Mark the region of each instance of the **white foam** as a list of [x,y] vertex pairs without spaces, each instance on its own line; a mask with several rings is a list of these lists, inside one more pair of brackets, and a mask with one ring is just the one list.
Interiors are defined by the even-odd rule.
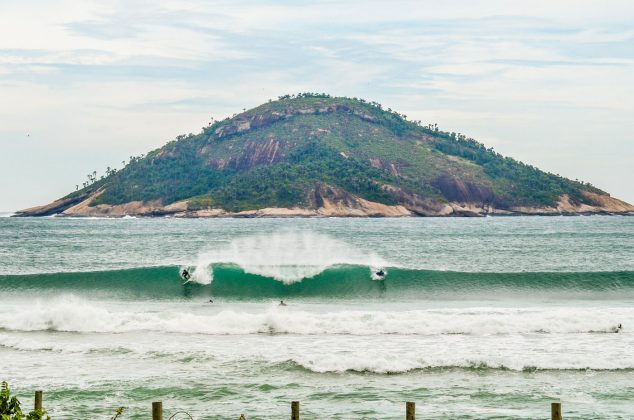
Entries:
[[[427,368],[447,367],[528,369],[634,369],[634,334],[630,334],[628,326],[634,325],[634,308],[559,307],[505,308],[461,308],[411,311],[373,310],[353,311],[338,307],[312,309],[299,304],[286,307],[236,304],[226,309],[213,305],[196,307],[196,313],[183,312],[182,307],[163,303],[152,303],[149,308],[84,301],[72,296],[31,303],[3,302],[0,309],[0,345],[8,350],[64,353],[98,353],[143,358],[169,358],[169,362],[182,363],[180,359],[197,360],[213,360],[221,365],[250,363],[277,364],[293,363],[315,372],[365,371],[379,373],[395,373]],[[624,323],[622,334],[609,333],[616,322]],[[63,334],[49,334],[48,331],[67,331]]]
[[542,339],[535,343],[525,344],[513,337],[473,342],[465,339],[457,340],[432,340],[409,343],[397,340],[393,343],[375,344],[374,348],[365,345],[362,351],[350,351],[323,352],[313,351],[300,353],[296,352],[288,359],[300,366],[311,371],[320,373],[353,371],[379,373],[402,373],[419,369],[442,368],[487,368],[508,369],[517,371],[536,369],[576,370],[581,369],[603,370],[630,369],[634,367],[634,359],[627,350],[627,346],[618,345],[600,355],[593,355],[593,348],[598,344],[616,344],[585,341],[573,344],[569,341],[559,339],[551,340]]
[[248,273],[270,277],[288,284],[312,277],[331,267],[338,265],[360,265],[374,267],[383,267],[389,265],[386,261],[373,252],[367,252],[326,235],[309,232],[286,232],[237,238],[217,249],[207,250],[199,254],[192,279],[198,283],[207,284],[213,280],[212,265],[221,263],[238,265]]
[[117,219],[113,217],[103,216],[69,216],[57,214],[55,214],[50,217],[54,217],[66,220],[102,220],[100,221],[107,220],[115,220]]
[[350,335],[358,336],[391,334],[408,335],[449,335],[453,334],[474,335],[545,334],[612,333],[615,325],[622,323],[625,327],[621,334],[627,334],[627,325],[634,325],[634,308],[612,308],[608,309],[588,308],[473,308],[397,311],[367,310],[339,310],[328,312],[315,312],[291,307],[282,307],[272,304],[255,312],[217,307],[210,308],[209,313],[192,313],[175,310],[151,311],[114,309],[70,296],[58,298],[46,302],[38,301],[29,305],[17,304],[4,304],[0,314],[0,327],[8,330],[27,331],[53,330],[58,331],[114,333],[136,331],[148,331],[218,335],[251,334]]

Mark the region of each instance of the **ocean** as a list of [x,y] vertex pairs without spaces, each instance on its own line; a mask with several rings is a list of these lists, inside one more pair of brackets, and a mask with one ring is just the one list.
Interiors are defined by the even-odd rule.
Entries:
[[[301,400],[302,419],[404,419],[406,401],[416,401],[418,418],[519,419],[550,418],[550,402],[561,401],[565,418],[634,418],[634,217],[587,216],[578,217],[405,218],[401,219],[140,219],[0,218],[0,379],[8,380],[26,406],[32,406],[33,390],[44,390],[44,405],[53,419],[110,419],[118,406],[127,408],[121,419],[149,419],[152,401],[162,400],[166,418],[183,409],[196,419],[237,419],[243,412],[249,420],[289,418],[291,400]],[[185,285],[179,272],[186,267],[193,275]],[[387,273],[383,281],[374,274],[381,268]]]

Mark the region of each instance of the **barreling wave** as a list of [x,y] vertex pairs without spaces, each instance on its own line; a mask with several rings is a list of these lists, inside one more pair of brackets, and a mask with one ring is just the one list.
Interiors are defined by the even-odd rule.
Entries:
[[240,237],[221,247],[199,252],[192,280],[202,284],[208,284],[214,279],[214,266],[232,264],[238,266],[246,273],[275,279],[286,284],[296,283],[308,278],[312,278],[332,267],[341,266],[358,266],[383,267],[389,264],[374,252],[364,251],[327,235],[310,232],[288,232]]
[[272,277],[248,273],[241,267],[234,264],[214,264],[214,280],[207,283],[190,282],[183,284],[178,267],[172,266],[139,268],[122,270],[0,276],[0,291],[7,292],[42,294],[75,293],[82,295],[109,296],[126,299],[169,299],[183,297],[209,296],[248,300],[259,300],[296,297],[301,298],[352,299],[380,298],[417,299],[434,298],[459,299],[494,299],[501,296],[525,296],[527,291],[533,296],[543,296],[574,298],[619,298],[634,297],[634,271],[604,272],[562,272],[482,273],[418,270],[388,267],[385,280],[376,281],[372,278],[373,268],[365,266],[337,265],[329,267],[315,275],[289,284]]

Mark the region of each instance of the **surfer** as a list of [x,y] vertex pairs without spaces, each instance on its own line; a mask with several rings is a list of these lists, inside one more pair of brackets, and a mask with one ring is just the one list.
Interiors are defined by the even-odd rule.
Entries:
[[281,300],[278,306],[287,306],[287,304],[282,300]]
[[385,273],[383,269],[378,269],[380,270],[376,272],[375,275],[380,278],[384,278],[385,277]]
[[187,268],[183,269],[181,273],[181,277],[185,280],[190,280],[191,276],[191,275],[187,269],[185,269]]
[[208,303],[209,302],[210,303],[214,303],[213,299],[209,299]]
[[622,325],[620,322],[619,324],[610,328],[610,332],[617,333],[619,333],[622,329]]

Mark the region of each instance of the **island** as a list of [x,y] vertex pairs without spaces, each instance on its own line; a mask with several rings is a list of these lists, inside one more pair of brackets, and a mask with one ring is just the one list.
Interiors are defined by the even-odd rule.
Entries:
[[197,134],[183,135],[144,155],[130,158],[120,170],[108,168],[101,178],[94,172],[73,192],[49,204],[19,211],[14,216],[89,216],[93,217],[156,216],[191,217],[380,217],[525,215],[634,214],[634,207],[585,182],[571,180],[504,156],[465,135],[440,130],[436,124],[424,124],[374,102],[315,93],[284,96],[220,121],[212,121]]

